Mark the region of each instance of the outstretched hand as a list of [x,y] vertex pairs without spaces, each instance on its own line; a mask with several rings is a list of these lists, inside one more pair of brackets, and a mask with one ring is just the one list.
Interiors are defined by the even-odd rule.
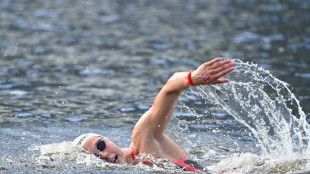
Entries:
[[192,83],[196,86],[200,85],[213,84],[217,84],[229,82],[230,80],[226,78],[220,78],[222,77],[234,70],[236,63],[228,59],[221,61],[221,58],[218,57],[210,61],[205,63],[200,66],[194,71],[191,74],[191,79]]

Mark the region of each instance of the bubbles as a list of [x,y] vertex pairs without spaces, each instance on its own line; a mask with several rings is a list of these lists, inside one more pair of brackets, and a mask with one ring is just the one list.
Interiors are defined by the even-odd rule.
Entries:
[[90,165],[90,163],[97,164],[99,164],[100,160],[100,159],[96,157],[85,152],[76,146],[73,145],[72,142],[61,142],[63,143],[58,143],[43,145],[38,148],[33,148],[35,149],[39,149],[41,153],[35,156],[36,161],[40,166],[44,166],[49,168],[58,167],[56,166],[61,167],[63,162],[64,163],[68,164],[73,163],[74,165],[79,164],[83,164]]
[[217,164],[213,166],[211,166],[208,168],[214,171],[228,171],[232,169],[239,169],[239,171],[240,173],[245,166],[250,164],[251,165],[255,164],[259,158],[258,155],[247,153],[241,155],[240,156],[236,155],[233,156],[224,160],[223,160]]

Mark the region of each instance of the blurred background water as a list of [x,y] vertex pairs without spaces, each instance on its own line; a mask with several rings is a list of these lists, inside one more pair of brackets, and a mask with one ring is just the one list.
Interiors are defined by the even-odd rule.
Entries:
[[[258,67],[262,67],[279,79],[289,84],[289,88],[294,92],[308,118],[310,114],[310,1],[306,0],[216,0],[198,0],[194,1],[176,0],[58,0],[51,1],[37,0],[1,0],[0,5],[0,73],[0,127],[1,147],[0,172],[9,173],[39,172],[50,173],[77,173],[90,171],[94,173],[105,171],[120,173],[136,173],[156,170],[142,167],[125,166],[121,167],[110,165],[101,166],[80,164],[70,158],[48,158],[43,163],[38,148],[42,145],[70,141],[82,133],[91,132],[104,134],[122,147],[129,146],[132,129],[138,119],[151,105],[157,93],[172,74],[177,71],[186,71],[192,69],[201,63],[216,57],[227,57],[256,63]],[[221,108],[213,108],[203,115],[198,122],[195,114],[183,112],[181,103],[175,117],[183,121],[174,120],[168,131],[193,157],[205,165],[213,165],[236,153],[261,154],[261,149],[256,147],[254,135],[249,135],[250,131]],[[188,105],[198,113],[210,105],[192,95],[183,95],[180,102]],[[274,172],[286,172],[291,171],[283,169],[283,165],[278,165]],[[186,138],[177,137],[182,132]],[[165,168],[164,172],[174,172]]]

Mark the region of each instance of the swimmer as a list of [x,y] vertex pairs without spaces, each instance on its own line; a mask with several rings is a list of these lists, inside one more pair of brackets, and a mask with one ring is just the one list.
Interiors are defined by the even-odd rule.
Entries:
[[165,85],[157,95],[151,108],[143,114],[135,126],[132,133],[132,142],[129,148],[121,149],[106,137],[96,134],[88,133],[80,136],[74,140],[74,144],[86,151],[93,154],[107,162],[114,163],[126,163],[135,164],[139,162],[146,164],[151,164],[151,161],[144,161],[137,156],[142,153],[150,154],[157,158],[165,158],[185,170],[196,172],[202,172],[207,171],[197,163],[191,160],[186,152],[166,135],[165,136],[165,131],[172,117],[178,98],[185,89],[192,87],[202,85],[211,85],[225,83],[229,82],[229,79],[222,77],[234,70],[236,63],[228,59],[226,60],[221,60],[221,58],[216,58],[208,62],[204,63],[195,70],[184,72],[178,72],[171,76]]

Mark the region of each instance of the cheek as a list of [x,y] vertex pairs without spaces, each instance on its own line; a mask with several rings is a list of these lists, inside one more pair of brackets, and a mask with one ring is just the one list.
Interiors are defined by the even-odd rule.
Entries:
[[122,152],[120,148],[115,145],[113,145],[109,147],[109,151],[113,152],[114,153],[121,154]]

